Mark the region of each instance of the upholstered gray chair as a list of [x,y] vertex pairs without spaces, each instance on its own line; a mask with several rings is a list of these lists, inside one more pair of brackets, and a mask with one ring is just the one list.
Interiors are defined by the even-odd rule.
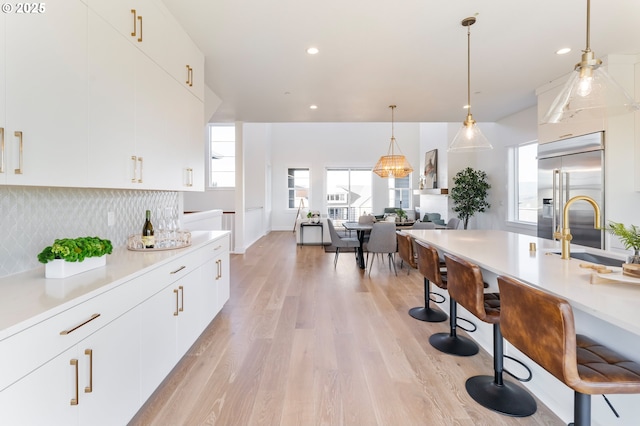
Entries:
[[334,268],[336,267],[341,247],[342,248],[355,248],[359,247],[360,243],[357,238],[347,237],[340,237],[335,229],[335,228],[331,219],[327,218],[327,224],[332,242],[332,246],[336,249],[334,261]]
[[397,272],[395,266],[394,256],[397,251],[397,240],[395,223],[387,222],[376,222],[373,225],[368,242],[364,246],[364,250],[367,251],[367,261],[369,253],[373,253],[371,264],[369,270],[369,277],[373,266],[375,255],[379,253],[386,254],[388,255],[390,270],[392,266],[396,276]]
[[449,229],[458,229],[461,221],[457,218],[451,218],[447,223],[446,228]]
[[435,223],[431,222],[426,222],[418,221],[413,224],[412,229],[435,229],[436,226]]

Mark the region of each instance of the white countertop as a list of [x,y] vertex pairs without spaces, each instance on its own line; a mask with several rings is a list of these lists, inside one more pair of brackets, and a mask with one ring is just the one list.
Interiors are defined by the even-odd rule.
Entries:
[[12,334],[17,328],[21,329],[34,324],[138,276],[155,267],[170,261],[175,257],[199,248],[208,242],[229,233],[229,231],[194,231],[192,235],[192,246],[174,250],[145,252],[131,251],[123,247],[114,250],[112,254],[107,256],[106,266],[102,267],[63,279],[45,279],[44,266],[26,272],[5,277],[0,279],[0,341]]
[[[549,251],[560,251],[560,242],[520,234],[494,230],[406,230],[407,233],[436,247],[439,251],[451,253],[477,264],[482,268],[498,275],[508,275],[567,299],[572,306],[637,335],[640,335],[640,285],[628,283],[612,284],[590,284],[592,270],[579,267],[581,261],[576,259],[562,260],[559,255],[548,255]],[[576,251],[580,250],[623,260],[621,255],[581,246],[572,245],[572,250]],[[537,251],[530,253],[528,245],[532,242],[536,243]]]

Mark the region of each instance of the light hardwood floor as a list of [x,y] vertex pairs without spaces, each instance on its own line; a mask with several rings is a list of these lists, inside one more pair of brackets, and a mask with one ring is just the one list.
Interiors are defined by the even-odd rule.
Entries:
[[406,314],[409,308],[423,304],[422,276],[414,269],[408,276],[406,267],[395,276],[386,262],[377,262],[370,278],[356,266],[353,253],[342,253],[334,270],[333,256],[318,246],[296,246],[293,232],[272,232],[249,248],[245,255],[231,255],[231,297],[221,312],[132,421],[130,425],[403,425],[563,425],[562,421],[538,401],[538,411],[529,418],[513,418],[494,413],[477,404],[466,394],[465,379],[476,374],[492,374],[492,359],[484,350],[474,357],[459,357],[443,354],[431,347],[427,339],[432,333],[448,331],[448,322],[432,324],[416,320]]

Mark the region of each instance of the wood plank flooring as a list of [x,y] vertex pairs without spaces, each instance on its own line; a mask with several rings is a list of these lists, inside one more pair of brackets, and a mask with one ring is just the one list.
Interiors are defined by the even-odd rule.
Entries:
[[231,255],[231,296],[229,301],[174,370],[131,421],[131,425],[376,425],[470,425],[563,425],[562,421],[538,401],[538,411],[529,418],[514,418],[497,414],[478,405],[467,394],[464,383],[469,376],[492,373],[492,359],[484,350],[474,357],[458,357],[442,354],[430,346],[427,339],[432,333],[448,331],[448,323],[428,323],[416,320],[406,314],[409,308],[423,305],[423,277],[414,269],[408,276],[406,265],[395,277],[387,262],[377,261],[370,278],[356,266],[353,253],[342,253],[334,270],[332,255],[319,246],[296,246],[293,232],[272,232],[250,247],[244,255]]

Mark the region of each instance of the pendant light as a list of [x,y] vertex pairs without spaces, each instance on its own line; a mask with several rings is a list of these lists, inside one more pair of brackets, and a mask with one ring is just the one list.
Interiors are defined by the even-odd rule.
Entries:
[[413,169],[401,151],[394,137],[394,111],[397,105],[390,105],[392,113],[392,133],[387,155],[381,156],[374,168],[373,172],[384,178],[400,178],[408,176],[413,170]]
[[457,133],[448,148],[448,152],[459,152],[492,149],[493,147],[479,129],[475,120],[473,119],[471,111],[470,90],[470,26],[476,22],[476,17],[467,17],[461,23],[462,26],[467,27],[468,51],[467,58],[468,62],[467,77],[467,84],[468,104],[467,102],[468,113],[462,127]]
[[601,119],[606,115],[610,116],[640,110],[640,106],[601,66],[603,61],[596,58],[590,47],[590,0],[587,1],[586,47],[582,52],[581,61],[575,65],[574,71],[542,120],[540,124],[554,124],[570,121],[574,122]]

